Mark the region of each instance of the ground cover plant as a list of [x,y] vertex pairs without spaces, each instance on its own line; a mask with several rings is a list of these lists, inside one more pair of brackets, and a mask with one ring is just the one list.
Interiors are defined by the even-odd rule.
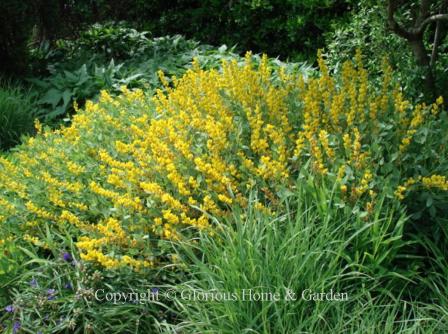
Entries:
[[[200,60],[195,60],[182,77],[169,77],[159,70],[160,87],[155,92],[121,87],[121,95],[114,96],[103,90],[98,101],[87,101],[84,108],[74,105],[76,113],[68,126],[53,130],[36,122],[38,135],[29,139],[8,156],[0,159],[1,248],[3,253],[1,279],[5,309],[1,321],[9,331],[88,332],[132,332],[179,323],[193,324],[195,306],[167,303],[150,309],[133,305],[117,308],[92,302],[92,287],[103,286],[117,289],[135,286],[180,285],[186,277],[202,277],[204,266],[191,275],[184,266],[197,266],[194,256],[181,256],[176,245],[204,235],[196,241],[212,254],[214,238],[223,238],[219,222],[240,226],[239,219],[254,223],[253,210],[258,221],[273,220],[262,226],[227,232],[223,251],[232,253],[234,239],[266,234],[274,238],[277,252],[301,250],[294,248],[283,248],[273,234],[277,228],[292,239],[302,229],[311,233],[308,239],[303,235],[296,240],[307,240],[324,262],[329,258],[323,237],[334,234],[334,261],[318,280],[307,266],[307,282],[315,281],[316,288],[336,286],[349,287],[355,274],[372,278],[373,286],[359,291],[376,295],[380,283],[388,283],[378,299],[366,297],[370,323],[364,323],[360,315],[347,325],[354,330],[358,324],[371,331],[375,322],[387,320],[391,330],[414,331],[422,318],[430,318],[424,328],[442,332],[446,322],[446,302],[442,292],[447,288],[444,278],[445,230],[447,192],[446,115],[441,97],[429,104],[407,101],[387,62],[383,63],[381,79],[369,76],[358,51],[354,60],[344,63],[340,74],[332,74],[320,52],[318,74],[247,53],[244,59],[223,60],[221,67],[202,69]],[[294,328],[312,310],[298,305],[297,317],[279,319],[271,328],[260,326],[277,313],[273,307],[225,310],[211,307],[196,329],[231,333],[235,328],[277,333]],[[354,310],[365,312],[363,306],[350,304],[340,308],[322,307],[335,321],[326,325],[313,316],[307,329],[324,330],[331,328],[343,330],[343,321]],[[243,283],[211,272],[209,282],[233,282],[235,288],[242,288],[244,283],[260,283],[256,276]],[[392,306],[392,314],[410,320],[402,326],[386,314],[372,311],[383,302]],[[259,316],[251,326],[244,319],[220,326],[218,317],[238,314],[243,317]],[[226,270],[226,262],[208,260],[205,252],[205,263],[230,273],[242,270],[237,265]],[[297,217],[292,214],[285,198],[299,196],[307,205],[296,204]],[[275,281],[271,270],[262,279],[269,285],[289,283],[286,271],[282,281]],[[248,245],[253,261],[260,260],[260,248]],[[417,281],[427,283],[420,293],[410,294]],[[402,298],[417,299],[408,312]],[[303,195],[298,195],[311,179],[314,187]],[[362,279],[350,289],[362,284]],[[433,302],[440,307],[428,307]]]

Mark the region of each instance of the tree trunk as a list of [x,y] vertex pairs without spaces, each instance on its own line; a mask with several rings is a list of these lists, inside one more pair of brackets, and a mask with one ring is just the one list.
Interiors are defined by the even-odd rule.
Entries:
[[409,40],[409,44],[411,48],[415,58],[418,66],[423,70],[424,76],[424,87],[426,91],[427,95],[430,99],[434,98],[436,94],[435,77],[430,63],[430,59],[427,54],[423,41],[423,36],[418,36],[418,38],[413,39]]

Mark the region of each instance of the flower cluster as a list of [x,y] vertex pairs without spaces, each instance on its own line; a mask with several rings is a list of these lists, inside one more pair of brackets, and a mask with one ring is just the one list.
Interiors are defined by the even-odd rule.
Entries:
[[[45,230],[70,232],[83,260],[94,262],[111,269],[126,266],[139,270],[153,267],[169,258],[160,242],[178,239],[195,230],[214,231],[209,215],[224,216],[231,205],[247,206],[249,199],[246,192],[256,186],[263,191],[256,208],[267,210],[266,203],[275,203],[275,194],[283,187],[293,185],[300,169],[309,167],[319,179],[339,183],[340,197],[349,203],[365,200],[367,210],[371,210],[379,186],[378,179],[384,176],[379,162],[383,157],[396,154],[392,162],[398,166],[419,127],[436,114],[443,99],[430,106],[422,104],[414,107],[392,83],[390,68],[385,64],[383,82],[378,88],[370,85],[359,52],[354,61],[344,64],[341,76],[332,75],[319,54],[320,76],[307,79],[299,75],[281,70],[274,76],[265,55],[258,66],[254,65],[252,55],[248,52],[244,64],[224,61],[220,70],[203,70],[196,61],[182,78],[169,81],[159,72],[163,87],[149,98],[140,90],[132,91],[123,86],[121,95],[115,98],[103,91],[98,103],[88,102],[84,110],[78,110],[69,126],[56,130],[45,130],[37,123],[40,132],[9,157],[0,159],[0,213],[2,238],[14,236],[37,247],[51,247],[45,240]],[[445,189],[447,181],[442,177],[424,176],[423,184]],[[405,189],[399,187],[395,195],[402,198]]]

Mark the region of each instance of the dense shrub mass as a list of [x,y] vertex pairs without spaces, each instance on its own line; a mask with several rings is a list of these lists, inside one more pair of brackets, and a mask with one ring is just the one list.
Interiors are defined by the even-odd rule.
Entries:
[[[428,131],[438,134],[440,98],[433,105],[420,104],[413,106],[394,85],[389,67],[385,64],[383,82],[377,87],[370,85],[359,53],[355,63],[346,62],[341,78],[333,77],[320,57],[321,76],[307,79],[280,69],[274,77],[266,57],[255,67],[249,53],[242,67],[236,61],[224,62],[221,70],[202,70],[196,61],[181,79],[171,78],[171,82],[160,72],[160,79],[164,86],[154,97],[148,97],[140,90],[131,91],[123,87],[121,96],[113,98],[104,90],[98,103],[90,102],[74,116],[72,124],[60,130],[46,131],[38,127],[40,135],[31,139],[8,158],[1,158],[1,175],[2,248],[11,241],[44,250],[62,247],[58,235],[70,233],[83,259],[109,268],[130,266],[137,270],[157,266],[167,260],[167,250],[158,246],[161,239],[177,240],[197,229],[214,232],[209,214],[224,217],[230,205],[237,204],[243,207],[248,204],[247,191],[255,187],[261,191],[255,206],[260,210],[275,211],[278,195],[289,188],[301,169],[306,168],[316,176],[316,182],[336,184],[337,204],[342,210],[350,210],[367,220],[376,205],[379,190],[403,200],[411,189],[429,189],[445,199],[437,190],[447,190],[448,182],[443,174],[446,170],[446,147],[440,144],[435,152],[424,144],[439,145]],[[434,198],[430,210],[445,210]],[[51,241],[47,236],[48,229],[53,234]]]
[[185,70],[185,66],[190,64],[194,56],[205,56],[215,53],[224,56],[226,50],[220,52],[197,42],[186,39],[179,35],[150,39],[146,36],[149,32],[141,32],[119,25],[95,25],[85,30],[77,40],[58,40],[55,46],[46,45],[38,49],[33,49],[34,67],[36,77],[29,79],[34,93],[38,96],[36,106],[40,120],[49,124],[72,112],[74,100],[82,107],[87,99],[96,99],[101,89],[108,90],[111,95],[115,95],[120,92],[120,86],[125,85],[131,88],[144,88],[148,90],[158,86],[159,82],[156,72],[159,68],[171,75],[182,75]]

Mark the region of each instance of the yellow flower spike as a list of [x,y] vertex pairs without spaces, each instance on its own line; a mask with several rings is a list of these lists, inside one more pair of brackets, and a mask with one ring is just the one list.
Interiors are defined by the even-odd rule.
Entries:
[[263,54],[261,58],[260,66],[259,67],[259,71],[262,81],[267,82],[270,80],[271,72],[271,68],[269,67],[268,58],[266,54]]
[[428,188],[437,188],[446,191],[448,191],[448,181],[446,176],[440,175],[433,175],[429,177],[423,177],[421,180],[422,185]]
[[[101,90],[100,93],[100,102],[108,104],[109,103],[113,103],[114,101],[110,94],[105,90]],[[92,107],[87,107],[93,111],[95,110],[96,112],[96,107]]]
[[342,180],[345,175],[346,170],[346,166],[344,165],[343,165],[338,168],[337,176],[337,180]]
[[163,216],[163,217],[168,223],[173,224],[178,224],[179,222],[179,217],[171,212],[171,210],[162,210]]
[[407,190],[406,187],[402,186],[398,186],[395,192],[394,191],[394,195],[400,200],[403,200],[405,196],[404,197],[404,192]]
[[196,57],[194,57],[192,61],[192,71],[196,73],[201,73],[201,69],[199,59]]
[[323,130],[322,129],[319,133],[319,139],[322,146],[326,155],[332,160],[335,158],[335,151],[331,148],[330,147],[328,139],[328,135],[327,131]]
[[39,134],[42,133],[42,125],[38,119],[36,118],[34,121],[34,126],[38,134],[39,132]]
[[77,176],[86,171],[84,167],[77,164],[71,161],[68,161],[67,163],[67,167],[70,172]]
[[32,202],[30,201],[24,204],[29,212],[34,214],[38,217],[50,220],[52,220],[56,217],[51,213],[42,208],[40,208]]
[[41,246],[42,244],[39,239],[38,237],[31,236],[28,234],[24,234],[23,236],[23,240],[31,243],[37,246]]
[[0,197],[0,208],[1,208],[0,212],[6,213],[13,214],[16,210],[15,206],[7,200],[3,198]]
[[157,73],[159,79],[163,86],[167,89],[169,88],[169,83],[166,77],[165,76],[164,72],[162,70],[158,70]]
[[233,200],[229,197],[225,195],[221,194],[219,194],[218,197],[219,200],[224,203],[230,205],[233,203]]
[[351,157],[351,161],[354,162],[356,167],[361,167],[363,162],[361,158],[361,134],[359,130],[355,127],[353,130],[355,138],[354,138],[351,149],[352,149]]

